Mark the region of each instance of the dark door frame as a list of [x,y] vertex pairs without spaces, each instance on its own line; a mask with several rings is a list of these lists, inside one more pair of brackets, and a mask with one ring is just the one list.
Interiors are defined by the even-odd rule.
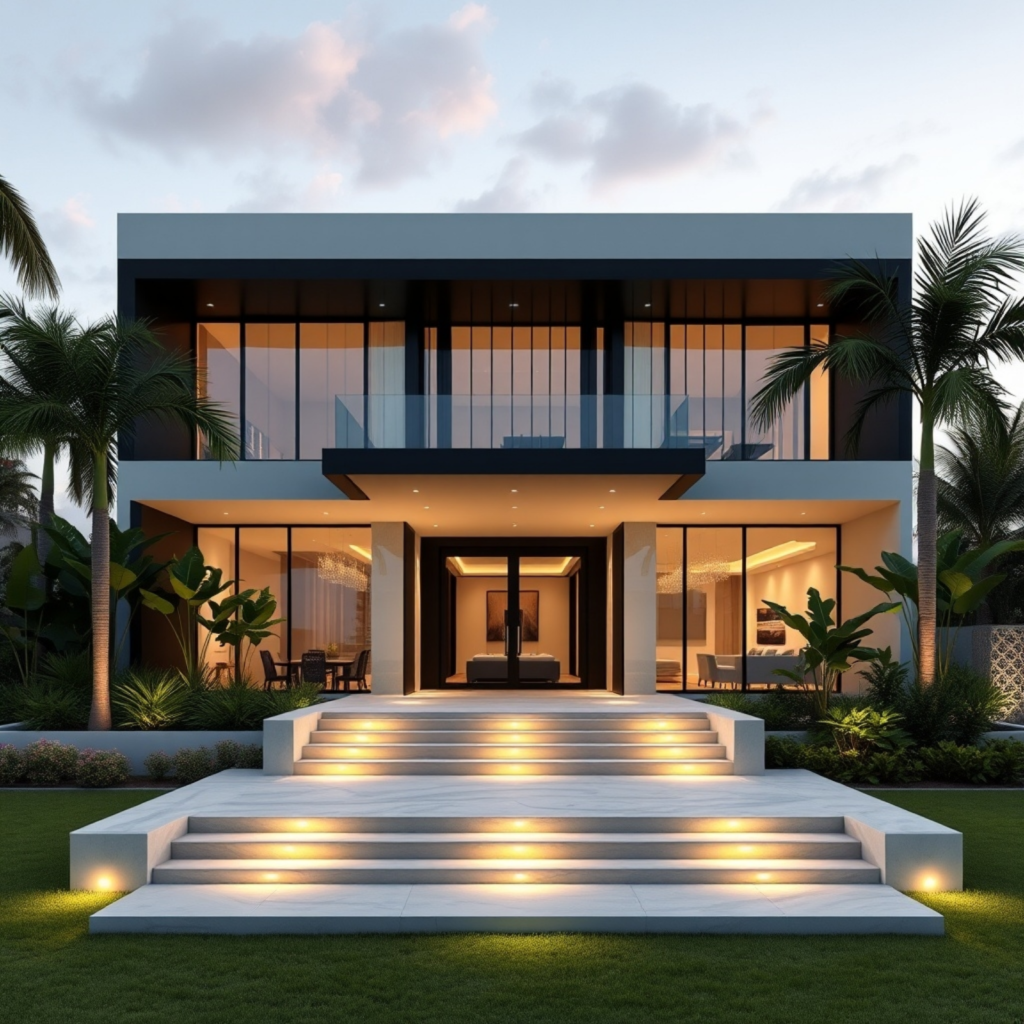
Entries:
[[577,607],[579,639],[577,668],[586,688],[606,690],[607,538],[573,538],[446,537],[442,538],[423,538],[421,542],[421,689],[438,689],[446,687],[443,662],[451,645],[450,625],[453,612],[451,593],[447,583],[448,574],[445,564],[447,558],[456,555],[470,555],[518,558],[526,556],[568,555],[580,558],[580,580]]

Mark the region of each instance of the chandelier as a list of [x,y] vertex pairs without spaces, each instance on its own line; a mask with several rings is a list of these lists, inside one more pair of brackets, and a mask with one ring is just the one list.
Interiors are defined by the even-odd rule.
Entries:
[[[730,576],[730,562],[721,554],[717,530],[711,530],[697,543],[691,543],[687,551],[688,577],[691,586],[706,587],[725,580]],[[697,532],[691,531],[691,538]]]
[[370,576],[368,567],[363,563],[343,554],[325,552],[318,555],[317,568],[319,578],[327,582],[347,587],[356,591],[365,592],[369,589]]
[[657,593],[662,594],[681,594],[683,589],[683,576],[682,565],[674,567],[671,571],[657,572]]

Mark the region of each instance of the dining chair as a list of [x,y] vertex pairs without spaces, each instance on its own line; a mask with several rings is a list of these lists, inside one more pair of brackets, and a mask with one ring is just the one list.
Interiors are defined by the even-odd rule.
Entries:
[[277,664],[268,650],[259,650],[265,677],[264,690],[272,690],[274,682],[283,682],[286,688],[291,685],[291,674],[287,666],[282,674],[277,671]]
[[326,689],[327,677],[326,655],[324,650],[310,650],[303,653],[301,657],[301,678],[304,683],[317,683]]

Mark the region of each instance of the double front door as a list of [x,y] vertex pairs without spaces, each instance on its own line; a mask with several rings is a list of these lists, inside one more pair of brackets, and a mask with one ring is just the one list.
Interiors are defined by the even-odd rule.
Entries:
[[549,540],[502,541],[470,539],[424,539],[422,554],[422,685],[427,688],[513,688],[605,686],[603,644],[599,644],[601,619],[605,613],[604,574],[590,569],[604,564],[593,541]]

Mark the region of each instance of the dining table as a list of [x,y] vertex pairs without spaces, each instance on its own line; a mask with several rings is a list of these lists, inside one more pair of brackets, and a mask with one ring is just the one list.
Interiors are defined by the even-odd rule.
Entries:
[[[355,663],[355,659],[329,659],[324,663],[331,677],[331,691],[338,691],[339,672],[346,692],[350,690],[351,674],[352,667]],[[302,658],[275,661],[276,666],[287,667],[289,678],[294,671],[296,679],[301,676]]]

